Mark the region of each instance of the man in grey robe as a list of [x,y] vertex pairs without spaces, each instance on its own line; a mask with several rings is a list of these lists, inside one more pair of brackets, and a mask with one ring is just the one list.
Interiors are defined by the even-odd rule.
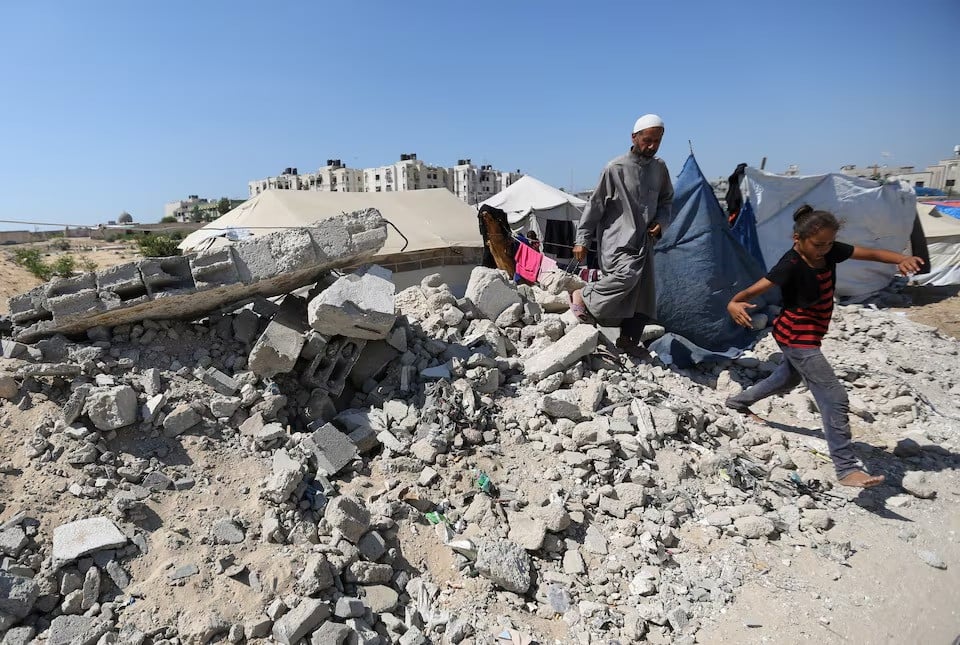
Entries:
[[589,247],[595,240],[602,277],[572,294],[573,312],[583,321],[595,321],[604,326],[620,326],[621,334],[616,346],[635,356],[650,356],[640,345],[650,337],[644,335],[644,328],[656,316],[653,246],[670,220],[673,189],[666,164],[656,156],[664,133],[663,120],[649,113],[636,121],[631,139],[633,144],[629,152],[608,163],[582,215],[577,230],[573,255],[583,263]]

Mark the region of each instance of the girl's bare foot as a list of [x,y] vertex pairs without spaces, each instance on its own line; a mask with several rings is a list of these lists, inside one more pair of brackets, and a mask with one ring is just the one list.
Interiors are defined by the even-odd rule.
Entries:
[[871,488],[883,483],[885,479],[883,475],[870,475],[863,471],[858,470],[851,473],[839,480],[840,484],[845,486],[865,488]]

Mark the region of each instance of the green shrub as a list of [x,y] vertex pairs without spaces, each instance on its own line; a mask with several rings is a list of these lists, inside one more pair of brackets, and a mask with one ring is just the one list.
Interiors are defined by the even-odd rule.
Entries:
[[178,242],[169,236],[163,235],[142,235],[136,240],[142,255],[146,257],[166,257],[170,256],[181,255],[181,251],[178,247]]
[[96,270],[98,266],[98,264],[88,258],[84,258],[81,263],[81,267],[84,272],[92,272]]
[[70,244],[69,240],[65,237],[57,237],[52,239],[49,243],[49,247],[53,250],[66,251],[70,250]]
[[51,268],[55,276],[68,277],[74,273],[76,266],[76,259],[71,255],[60,255],[53,263]]
[[46,281],[53,275],[53,268],[44,261],[40,249],[20,249],[15,252],[14,258],[14,262],[18,265],[23,267],[36,277]]

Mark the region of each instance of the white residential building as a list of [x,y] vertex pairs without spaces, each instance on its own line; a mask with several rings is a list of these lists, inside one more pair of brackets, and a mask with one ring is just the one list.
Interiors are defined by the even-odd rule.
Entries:
[[845,174],[885,181],[902,181],[914,187],[923,187],[941,190],[951,196],[960,193],[960,145],[954,147],[954,156],[929,166],[924,170],[918,170],[913,166],[905,166],[893,167],[876,165],[863,168],[858,168],[852,165],[842,166],[840,171]]
[[175,217],[179,221],[185,221],[186,216],[190,213],[194,206],[198,206],[208,204],[209,200],[205,198],[199,198],[198,195],[190,195],[187,199],[166,203],[164,207],[164,217]]
[[372,168],[354,169],[345,167],[339,159],[328,159],[326,165],[314,173],[300,174],[296,168],[287,168],[278,176],[248,182],[249,195],[253,197],[266,190],[306,190],[352,192],[389,192],[435,188],[448,188],[467,204],[476,204],[499,192],[523,176],[521,172],[504,172],[493,169],[490,165],[475,167],[469,159],[462,160],[453,168],[426,164],[417,158],[416,153],[403,153],[397,163]]

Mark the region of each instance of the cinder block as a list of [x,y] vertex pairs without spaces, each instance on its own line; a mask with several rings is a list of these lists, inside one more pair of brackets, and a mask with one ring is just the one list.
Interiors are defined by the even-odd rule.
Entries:
[[353,460],[357,453],[357,448],[348,437],[331,424],[327,423],[318,429],[302,442],[304,447],[311,452],[317,464],[317,472],[322,475],[331,476],[340,471]]
[[189,257],[190,270],[197,290],[204,290],[234,284],[241,282],[240,276],[234,258],[232,247],[223,247],[216,249],[204,251]]
[[366,343],[366,340],[338,337],[334,337],[327,345],[325,351],[314,358],[308,367],[301,375],[301,382],[311,387],[325,389],[334,396],[339,396],[343,391],[347,377],[357,361]]
[[195,289],[195,284],[191,271],[188,256],[173,256],[164,258],[152,258],[141,261],[139,265],[142,280],[149,295],[154,298],[158,298],[168,294],[179,294]]
[[137,263],[129,263],[109,268],[96,274],[96,283],[100,298],[106,309],[111,309],[138,304],[150,300]]
[[57,279],[48,283],[45,287],[45,304],[52,314],[55,322],[59,322],[59,319],[74,316],[92,314],[103,310],[104,306],[99,297],[96,281],[96,274],[88,273],[77,277]]

